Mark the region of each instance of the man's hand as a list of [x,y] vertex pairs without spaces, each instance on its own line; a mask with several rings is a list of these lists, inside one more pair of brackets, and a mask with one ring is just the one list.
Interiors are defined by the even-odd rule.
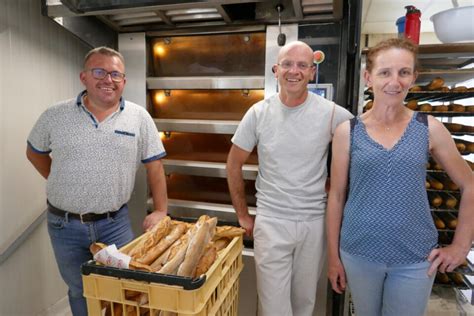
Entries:
[[239,223],[241,227],[245,229],[246,233],[247,236],[252,237],[253,235],[254,223],[255,217],[248,214],[247,215],[241,216],[239,218]]
[[143,227],[144,231],[148,231],[150,229],[155,225],[163,218],[167,215],[167,212],[166,211],[162,211],[156,210],[146,216],[143,222]]
[[332,287],[332,288],[336,293],[341,294],[345,291],[346,287],[346,279],[345,272],[344,268],[340,259],[339,258],[336,260],[329,260],[328,265],[328,277],[331,283]]

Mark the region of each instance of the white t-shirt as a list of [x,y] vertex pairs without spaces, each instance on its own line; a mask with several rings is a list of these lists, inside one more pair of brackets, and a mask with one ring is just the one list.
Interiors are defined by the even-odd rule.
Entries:
[[[340,123],[353,117],[349,111],[313,93],[309,93],[304,103],[296,107],[288,107],[280,101],[279,95],[275,95],[252,106],[244,116],[232,140],[235,145],[246,151],[251,151],[257,146],[259,165],[259,171],[256,183],[257,195],[257,214],[295,220],[304,220],[313,219],[323,215],[326,207],[327,197],[325,190],[325,183],[327,176],[327,163],[328,147],[335,129]],[[332,112],[334,111],[332,126],[330,126]]]

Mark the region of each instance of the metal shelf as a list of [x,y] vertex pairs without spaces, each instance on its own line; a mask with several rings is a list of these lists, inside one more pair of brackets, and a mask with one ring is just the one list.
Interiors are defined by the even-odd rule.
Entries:
[[444,79],[444,84],[449,86],[457,84],[474,78],[474,69],[426,69],[421,71],[420,70],[417,80],[417,85],[428,83],[436,77],[440,77]]
[[182,90],[183,89],[194,89],[192,90],[201,89],[264,89],[264,76],[224,76],[220,77],[202,76],[198,76],[194,77],[147,77],[147,88],[150,89],[171,90],[176,89]]
[[[225,170],[226,164],[224,163],[212,162],[192,161],[182,160],[166,159],[162,159],[166,174],[175,173],[198,176],[203,176],[223,178],[227,178],[226,168]],[[258,170],[258,165],[249,165],[245,164],[242,169],[243,177],[246,180],[254,180],[257,178]]]
[[[449,92],[435,91],[420,91],[416,92],[408,92],[405,101],[416,100],[420,102],[423,101],[428,101],[435,102],[433,101],[446,102],[453,101],[468,98],[474,97],[474,92],[455,92],[447,91]],[[472,116],[474,113],[466,112],[437,112],[445,116]],[[373,96],[372,92],[366,89],[364,92],[365,100],[373,100]],[[430,114],[437,113],[435,112],[427,112]]]
[[[168,205],[169,211],[175,212],[194,211],[200,211],[199,215],[202,215],[203,210],[204,211],[219,212],[223,214],[228,214],[235,215],[235,211],[232,205],[226,204],[215,203],[195,201],[184,200],[174,199],[168,199]],[[249,206],[249,215],[256,215],[256,207]],[[150,197],[148,200],[148,205],[152,207],[153,202]]]
[[159,119],[155,118],[154,121],[159,131],[191,132],[200,133],[225,134],[234,134],[238,126],[239,121],[227,120],[207,120],[185,119]]

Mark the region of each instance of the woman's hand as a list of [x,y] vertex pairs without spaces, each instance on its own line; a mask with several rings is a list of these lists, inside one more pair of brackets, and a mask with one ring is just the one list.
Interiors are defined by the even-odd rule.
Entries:
[[447,272],[451,272],[457,267],[464,262],[466,257],[467,253],[460,248],[453,244],[442,248],[433,249],[428,257],[428,261],[432,263],[431,264],[427,274],[430,276],[434,275],[438,271],[443,273]]

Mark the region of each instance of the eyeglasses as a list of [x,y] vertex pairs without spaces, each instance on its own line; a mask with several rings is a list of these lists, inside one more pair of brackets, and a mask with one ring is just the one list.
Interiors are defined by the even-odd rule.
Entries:
[[289,61],[285,60],[278,64],[276,64],[286,70],[288,70],[292,68],[296,65],[296,67],[300,70],[304,71],[309,69],[313,67],[314,65],[303,62],[299,62]]
[[111,80],[118,83],[123,81],[125,77],[125,74],[118,71],[114,71],[108,72],[105,69],[101,68],[93,68],[86,70],[91,72],[93,77],[96,79],[102,80],[102,79],[106,78],[106,76],[110,74]]

